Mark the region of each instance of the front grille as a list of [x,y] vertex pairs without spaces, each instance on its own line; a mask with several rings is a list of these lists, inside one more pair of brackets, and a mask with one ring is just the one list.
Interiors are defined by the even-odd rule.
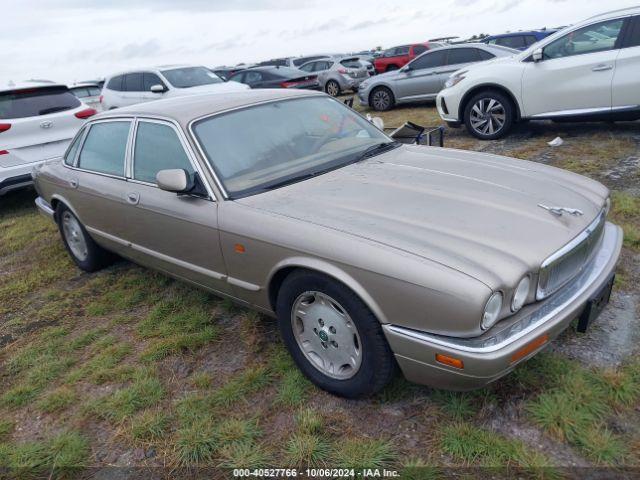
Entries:
[[605,222],[605,215],[603,211],[584,231],[568,244],[543,262],[540,271],[536,298],[540,300],[547,297],[555,292],[581,272],[594,256],[603,234]]

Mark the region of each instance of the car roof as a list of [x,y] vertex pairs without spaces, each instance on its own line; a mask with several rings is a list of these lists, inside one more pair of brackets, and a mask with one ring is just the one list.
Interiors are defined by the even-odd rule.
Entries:
[[28,89],[38,88],[42,88],[61,87],[68,88],[65,84],[51,82],[45,81],[41,82],[37,81],[22,81],[18,82],[0,85],[0,92]]
[[79,83],[74,84],[68,87],[71,88],[69,89],[88,87],[98,87],[98,84],[93,82],[81,82]]
[[629,7],[610,11],[599,14],[588,18],[584,20],[584,23],[589,23],[594,20],[600,19],[605,20],[608,18],[614,18],[620,16],[628,15],[632,15],[640,13],[640,6],[632,6],[634,7]]
[[309,96],[325,96],[323,92],[292,89],[256,89],[230,93],[210,93],[181,97],[170,98],[143,103],[107,111],[94,116],[91,120],[97,120],[125,116],[143,116],[166,118],[176,121],[185,127],[191,121],[197,118],[264,102]]
[[148,71],[157,71],[170,70],[182,68],[188,68],[197,67],[208,68],[202,65],[190,64],[170,64],[172,65],[149,66],[136,68],[132,68],[114,73],[106,77],[107,79],[112,78],[116,76],[129,74],[130,73],[134,73]]

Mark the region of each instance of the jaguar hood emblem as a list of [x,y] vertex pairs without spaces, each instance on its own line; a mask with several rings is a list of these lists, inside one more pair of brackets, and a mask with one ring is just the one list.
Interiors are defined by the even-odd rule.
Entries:
[[573,208],[562,207],[556,206],[549,206],[542,204],[538,204],[538,206],[544,209],[557,216],[561,216],[565,213],[575,216],[583,216],[583,211]]

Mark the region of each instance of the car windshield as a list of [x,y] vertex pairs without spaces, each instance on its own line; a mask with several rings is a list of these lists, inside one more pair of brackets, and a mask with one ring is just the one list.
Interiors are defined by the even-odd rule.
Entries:
[[368,121],[340,102],[324,96],[316,96],[309,98],[288,99],[245,108],[203,119],[194,124],[193,131],[207,158],[231,198],[238,198],[266,191],[338,168],[357,161],[370,152],[376,153],[397,145]]
[[188,67],[186,68],[179,68],[168,70],[163,70],[162,73],[172,86],[176,88],[188,88],[212,84],[222,83],[223,80],[211,71],[203,67]]

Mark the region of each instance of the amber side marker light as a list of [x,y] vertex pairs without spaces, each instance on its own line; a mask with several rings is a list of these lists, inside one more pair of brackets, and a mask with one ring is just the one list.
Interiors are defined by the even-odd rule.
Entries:
[[547,343],[549,339],[547,334],[545,334],[535,339],[514,353],[511,357],[511,364],[525,357],[542,346]]
[[436,361],[442,364],[450,366],[456,368],[461,369],[465,368],[462,360],[442,354],[436,354],[435,357]]
[[235,252],[238,253],[245,253],[246,249],[245,249],[244,245],[240,244],[235,244],[234,247]]

